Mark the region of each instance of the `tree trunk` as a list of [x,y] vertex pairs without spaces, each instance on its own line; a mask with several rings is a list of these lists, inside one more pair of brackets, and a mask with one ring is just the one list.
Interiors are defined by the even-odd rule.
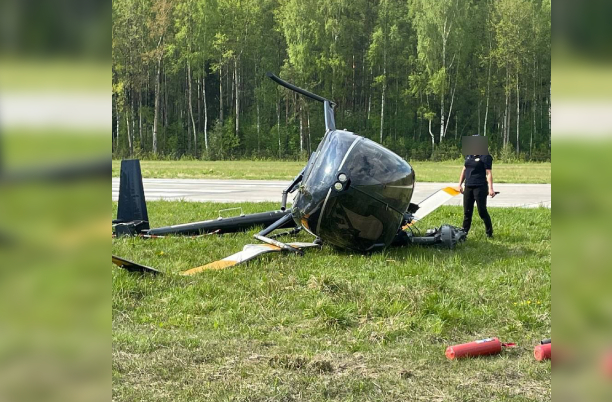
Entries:
[[[418,108],[415,113],[416,113],[417,117],[419,120],[419,129],[417,137],[416,136],[417,141],[421,139],[420,138],[422,134],[422,128],[424,115],[423,117],[422,113],[420,117],[419,118],[419,113]],[[419,91],[420,105],[422,105],[424,104],[423,99],[423,93],[420,89]]]
[[[458,80],[456,75],[456,78],[451,97],[451,101],[448,114],[446,121],[446,126],[444,129],[443,136],[445,137],[447,132],[448,126],[450,123],[454,102],[455,95],[456,91],[456,85]],[[458,67],[457,69],[457,76],[458,74]]]
[[506,68],[506,75],[505,100],[505,104],[503,124],[502,135],[503,140],[502,142],[504,148],[507,144],[508,133],[509,111],[509,75],[507,65]]
[[120,116],[118,103],[119,96],[117,95],[115,96],[116,120],[116,143],[115,148],[116,152],[119,151],[119,142],[120,134],[119,136],[120,130]]
[[306,109],[307,119],[307,124],[308,142],[308,154],[310,155],[312,152],[311,138],[310,121],[309,109],[307,105]]
[[233,102],[233,95],[234,91],[232,86],[233,80],[233,76],[231,73],[231,69],[228,61],[226,72],[225,75],[226,80],[225,84],[226,92],[226,97],[225,102],[228,106],[228,115],[231,115]]
[[[169,113],[168,98],[169,94],[167,80],[167,74],[164,73],[164,84],[163,88],[164,92],[164,104],[163,111],[164,123],[163,121],[164,132],[165,134],[165,131],[168,126],[169,116],[168,118]],[[160,107],[162,106],[161,104]]]
[[286,133],[288,133],[288,127],[289,109],[289,97],[286,93],[285,95],[285,121]]
[[508,93],[506,90],[505,99],[505,105],[503,121],[502,132],[502,144],[505,148],[506,144],[506,140],[507,136],[506,133],[507,129],[508,111],[508,105],[509,101],[508,97]]
[[154,117],[152,137],[152,146],[153,154],[157,156],[158,150],[157,138],[158,130],[159,113],[160,103],[160,94],[161,62],[161,57],[158,57],[157,70],[155,86],[155,94]]
[[219,119],[221,126],[223,126],[224,118],[224,104],[223,97],[224,99],[223,88],[223,84],[222,63],[219,68],[219,94],[220,92],[219,99]]
[[280,121],[280,98],[278,94],[278,90],[276,90],[277,98],[276,104],[277,124],[278,144],[278,155],[279,159],[281,158],[282,154],[282,144],[281,140]]
[[[542,90],[541,89],[540,98],[540,132],[544,134],[543,123],[544,125],[543,120],[544,119],[543,114],[544,104],[545,102],[543,98]],[[541,81],[541,76],[540,74],[539,81],[540,83]]]
[[534,51],[533,61],[534,59],[533,74],[533,86],[532,109],[532,121],[533,119],[530,140],[530,144],[529,155],[531,160],[533,148],[533,141],[534,133],[536,129],[536,112],[537,108],[536,103],[536,57]]
[[429,119],[429,133],[431,138],[432,150],[432,157],[435,147],[435,137],[431,129],[432,121],[433,120]]
[[383,138],[384,120],[385,116],[384,114],[385,104],[385,100],[387,81],[387,72],[386,68],[387,60],[387,53],[386,38],[383,46],[383,82],[381,98],[381,107],[380,138],[380,144],[384,143],[383,142]]
[[304,155],[303,154],[303,144],[304,140],[303,129],[303,108],[301,98],[298,100],[299,114],[299,123],[300,143],[300,156]]
[[[487,136],[487,123],[489,107],[490,91],[491,68],[492,60],[492,40],[491,33],[489,30],[489,52],[488,57],[489,61],[488,65],[487,82],[487,88],[486,105],[484,121],[483,132],[484,136]],[[491,6],[489,2],[489,13]]]
[[205,148],[207,152],[209,148],[207,131],[208,119],[207,105],[206,92],[206,77],[205,72],[202,81],[202,92],[203,90],[202,96],[203,100],[204,116],[204,125],[203,130],[204,132]]
[[381,98],[381,109],[380,136],[380,142],[382,145],[383,141],[383,134],[384,120],[385,114],[384,116],[385,99],[386,85],[386,81],[383,77],[383,86]]
[[183,87],[183,96],[184,94],[182,106],[181,113],[184,113],[185,119],[183,128],[186,128],[188,148],[187,149],[188,152],[194,154],[192,146],[192,130],[190,122],[189,103],[188,97],[189,97],[188,89],[187,74],[186,70],[185,81],[185,87]]
[[400,96],[399,95],[399,79],[396,79],[396,100],[395,104],[394,123],[394,141],[397,141],[397,136],[398,120],[397,115],[398,117],[398,108]]
[[[130,131],[130,127],[129,114],[130,116],[129,110],[129,106],[127,106],[125,115],[126,119],[126,128],[128,143],[129,151],[129,153],[130,157],[133,153],[133,151],[132,136]],[[127,100],[126,98],[126,102],[127,104]]]
[[372,70],[370,67],[370,79],[368,82],[368,93],[367,110],[366,125],[365,130],[367,131],[369,124],[371,109],[372,86],[371,84],[372,80]]
[[455,118],[455,140],[457,140],[458,136],[458,119],[459,115],[460,114],[456,113]]
[[[361,87],[359,105],[362,106],[364,110],[365,110],[367,106],[366,101],[367,103],[366,90],[365,92],[366,84],[366,77],[365,60],[365,56],[366,52],[364,49],[362,56],[362,83]],[[364,125],[362,129],[365,130],[367,127],[367,119],[364,119]]]
[[139,91],[139,129],[140,149],[143,150],[144,148],[143,130],[142,123],[142,93],[143,92]]
[[353,52],[352,57],[352,101],[351,99],[353,115],[354,114],[356,106],[355,98],[356,94],[355,72],[356,68],[355,61],[355,55]]
[[239,137],[240,115],[240,109],[239,94],[240,96],[239,87],[239,82],[240,78],[239,71],[239,65],[238,58],[234,58],[234,65],[235,69],[234,74],[235,98],[235,133],[237,138]]
[[520,142],[519,144],[520,136],[520,102],[519,81],[519,77],[517,72],[516,83],[516,87],[517,101],[516,108],[517,106],[516,112],[517,110],[516,127],[516,150],[517,156],[519,155],[520,151]]
[[[441,123],[440,132],[440,143],[443,139],[445,134],[445,83],[446,85],[445,78],[443,83],[440,95],[440,125]],[[446,39],[445,35],[446,31],[446,21],[444,27],[444,32],[442,40],[442,66],[444,70],[446,76]]]
[[366,124],[366,131],[369,124],[371,109],[371,90],[370,88],[368,99],[367,111]]
[[190,63],[191,62],[187,61],[187,81],[188,99],[189,113],[192,126],[193,136],[193,153],[196,158],[198,158],[197,133],[194,116],[193,112],[192,97],[192,83]]
[[491,66],[491,60],[489,56],[489,63],[487,81],[487,89],[486,104],[484,120],[483,131],[484,136],[487,136],[487,125],[489,108],[490,92],[490,88]]
[[[186,121],[185,124],[187,129],[186,130],[188,143],[188,147],[187,148],[188,152],[194,154],[192,146],[192,130],[189,121],[188,111],[184,110],[182,110],[182,114],[184,111]],[[185,96],[187,96],[186,92],[185,91]],[[185,104],[187,104],[187,101],[185,101]]]
[[[255,65],[255,74],[254,93],[256,105],[256,115],[257,123],[256,127],[257,133],[257,152],[258,156],[261,155],[260,146],[260,109],[259,90],[258,92],[259,86],[259,64],[261,60],[258,53],[257,55]],[[264,92],[263,102],[265,106],[265,94]]]
[[132,150],[133,152],[134,145],[136,128],[135,125],[136,120],[135,119],[136,114],[134,108],[134,100],[132,96],[132,99],[130,103],[130,112],[132,128],[131,127],[132,145]]
[[511,92],[509,93],[508,112],[507,122],[506,137],[507,135],[506,142],[507,146],[511,147],[510,138],[510,133],[511,127],[510,129],[511,124],[511,120],[512,104]]
[[197,109],[196,107],[197,116],[196,120],[197,122],[197,126],[198,132],[202,132],[202,117],[201,104],[202,106],[201,97],[202,92],[201,89],[201,83],[199,79],[195,79],[196,85],[196,91]]
[[260,153],[260,108],[259,99],[256,99],[256,103],[257,123],[257,148],[258,156]]
[[480,137],[481,130],[480,132],[481,122],[481,108],[482,100],[479,100],[477,112],[478,116],[478,124],[477,133]]

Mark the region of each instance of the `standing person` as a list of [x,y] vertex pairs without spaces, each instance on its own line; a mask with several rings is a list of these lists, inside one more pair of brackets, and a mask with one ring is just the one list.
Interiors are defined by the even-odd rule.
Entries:
[[[474,205],[476,201],[479,215],[485,224],[486,234],[489,238],[493,238],[493,229],[491,219],[486,207],[487,199],[487,195],[494,197],[495,193],[493,188],[492,165],[493,159],[488,153],[480,155],[466,155],[464,166],[461,172],[459,180],[459,189],[463,194],[463,204],[464,210],[463,229],[467,234],[471,227]],[[487,139],[480,136],[477,140],[483,139]],[[481,151],[488,152],[486,148]],[[465,187],[461,186],[465,183]]]

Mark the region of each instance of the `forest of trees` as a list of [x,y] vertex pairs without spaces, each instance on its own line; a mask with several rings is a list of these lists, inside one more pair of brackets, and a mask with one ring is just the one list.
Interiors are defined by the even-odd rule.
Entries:
[[314,150],[324,133],[322,105],[288,91],[264,77],[268,70],[297,85],[336,101],[336,125],[380,142],[404,158],[413,160],[458,158],[462,136],[477,134],[488,136],[491,152],[503,159],[550,160],[550,62],[551,0],[112,0],[112,33],[113,157],[230,159],[301,159]]

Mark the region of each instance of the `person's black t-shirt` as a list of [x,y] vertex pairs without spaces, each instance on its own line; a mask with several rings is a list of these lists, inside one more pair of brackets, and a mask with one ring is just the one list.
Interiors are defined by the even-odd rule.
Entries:
[[474,187],[479,186],[487,185],[486,174],[487,169],[492,169],[493,158],[489,155],[468,155],[465,159],[465,185]]

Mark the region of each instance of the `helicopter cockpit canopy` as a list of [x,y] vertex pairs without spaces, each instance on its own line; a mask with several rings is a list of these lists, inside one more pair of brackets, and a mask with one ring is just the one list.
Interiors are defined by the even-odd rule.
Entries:
[[307,165],[298,193],[293,202],[292,214],[296,223],[323,240],[339,247],[351,249],[362,252],[371,251],[389,246],[395,237],[410,203],[413,191],[415,178],[413,170],[409,164],[390,150],[372,141],[344,130],[334,130],[328,132]]

